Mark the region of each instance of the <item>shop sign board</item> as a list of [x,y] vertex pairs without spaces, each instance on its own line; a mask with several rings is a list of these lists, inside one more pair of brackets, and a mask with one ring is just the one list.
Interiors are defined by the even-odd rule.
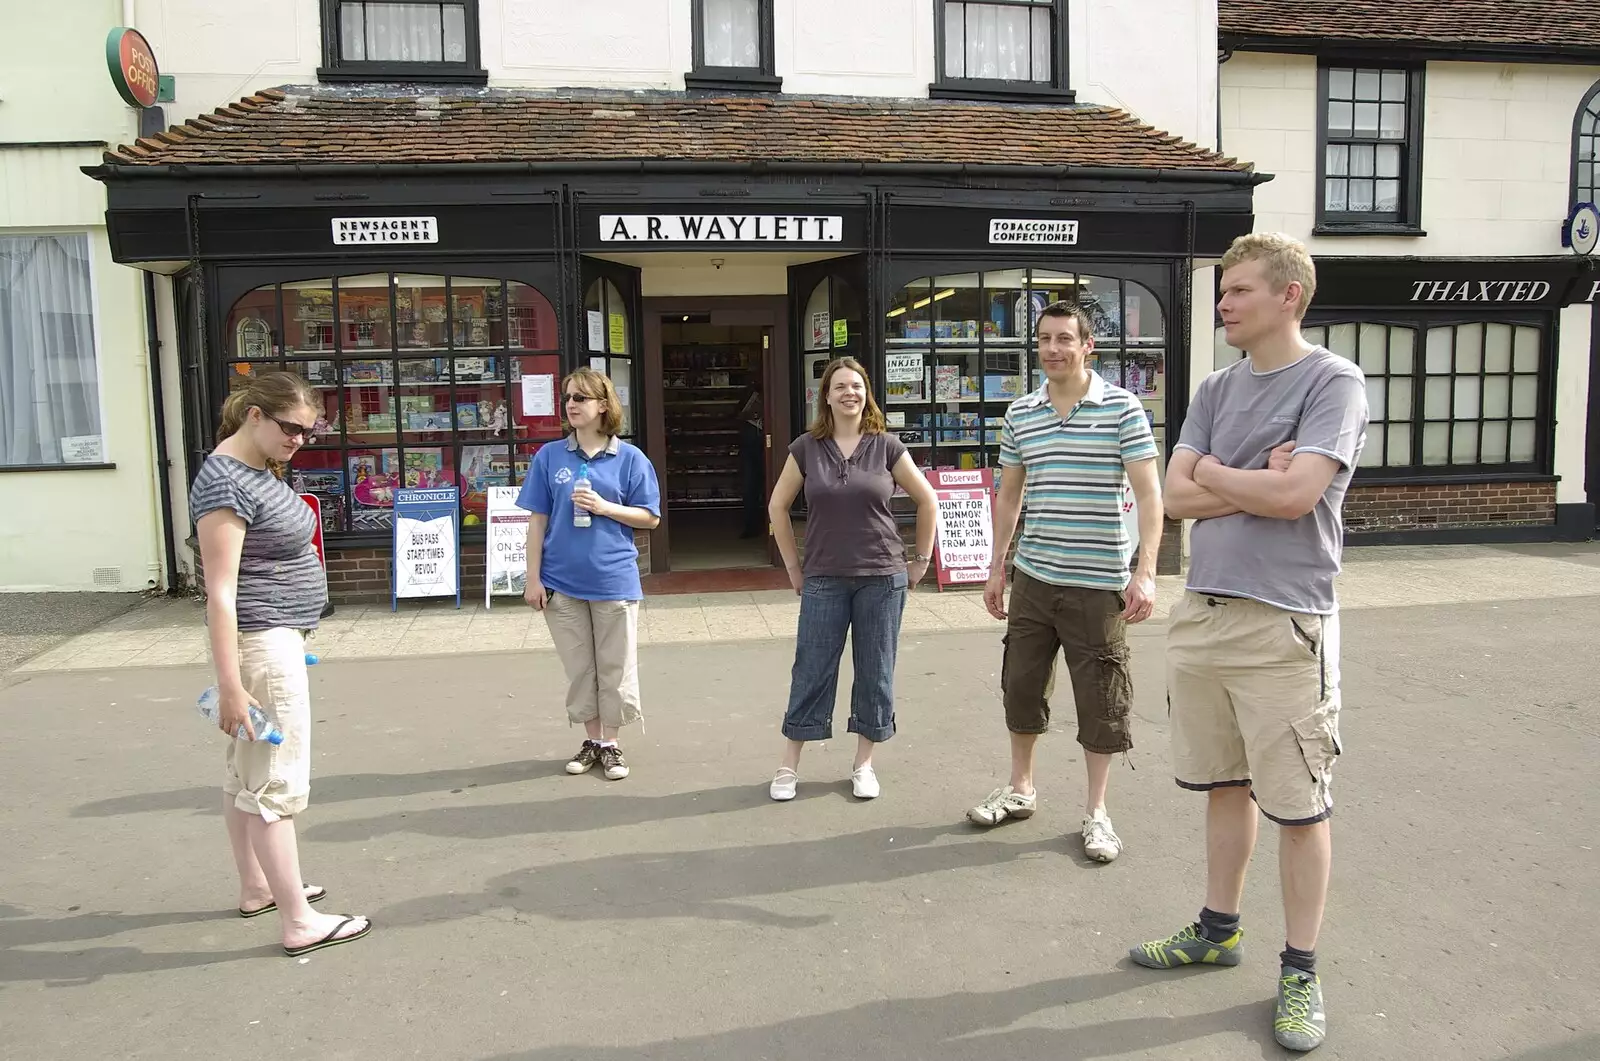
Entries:
[[937,584],[941,590],[945,585],[983,583],[988,579],[993,553],[993,522],[992,511],[993,469],[935,469],[930,475],[936,498],[937,540],[935,552]]
[[454,596],[459,609],[460,593],[458,536],[459,498],[457,487],[425,489],[403,489],[396,492],[394,508],[393,588],[392,609],[397,611],[398,599]]
[[988,242],[994,244],[1074,245],[1078,242],[1079,222],[1074,219],[1024,218],[990,218]]
[[844,218],[836,215],[786,214],[602,214],[599,218],[599,238],[604,243],[638,242],[643,243],[839,243],[844,239]]
[[521,488],[506,486],[489,487],[487,502],[487,518],[488,522],[485,588],[485,608],[492,608],[492,596],[522,596],[526,587],[526,539],[530,513],[515,504]]
[[432,216],[391,216],[387,217],[336,217],[331,219],[332,241],[336,245],[439,243],[437,219]]
[[158,102],[160,77],[157,61],[147,40],[137,30],[124,27],[115,27],[109,33],[106,40],[106,58],[111,79],[119,94],[129,106],[141,109],[152,107]]

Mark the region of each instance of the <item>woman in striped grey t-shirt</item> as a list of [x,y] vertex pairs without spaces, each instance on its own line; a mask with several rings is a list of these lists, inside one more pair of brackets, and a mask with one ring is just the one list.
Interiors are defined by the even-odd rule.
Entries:
[[[310,701],[304,649],[305,634],[316,627],[326,600],[326,580],[313,543],[316,516],[280,477],[289,460],[311,437],[321,403],[301,376],[276,372],[253,377],[224,402],[218,445],[197,473],[189,495],[204,571],[210,644],[220,698],[219,727],[231,737],[242,725],[251,739],[230,740],[226,755],[224,813],[241,884],[239,914],[249,918],[276,909],[280,917],[284,951],[291,956],[357,939],[371,931],[367,918],[317,914],[309,905],[325,896],[324,890],[303,884],[293,817],[308,805],[310,765]],[[247,715],[253,702],[284,732],[281,745],[255,740]]]

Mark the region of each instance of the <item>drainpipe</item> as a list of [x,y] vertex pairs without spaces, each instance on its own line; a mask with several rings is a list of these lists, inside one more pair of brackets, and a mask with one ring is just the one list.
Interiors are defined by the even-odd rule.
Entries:
[[1215,149],[1220,155],[1223,147],[1223,115],[1221,99],[1222,92],[1221,75],[1221,67],[1234,56],[1233,49],[1218,49],[1218,79],[1216,89],[1216,132]]
[[[168,595],[178,591],[176,551],[170,477],[171,467],[167,444],[167,430],[164,406],[164,391],[161,364],[161,347],[157,324],[157,305],[154,273],[142,271],[144,281],[147,355],[150,367],[160,513],[165,554],[163,588]],[[125,6],[131,5],[131,0],[125,0]]]

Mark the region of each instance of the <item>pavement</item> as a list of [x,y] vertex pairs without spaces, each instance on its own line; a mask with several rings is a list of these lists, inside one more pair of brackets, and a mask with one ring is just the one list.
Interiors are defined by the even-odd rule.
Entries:
[[145,594],[80,592],[70,593],[28,593],[0,594],[0,675],[25,661],[34,658],[79,635],[93,630],[152,599]]
[[[646,724],[625,741],[634,776],[619,783],[561,771],[581,736],[564,723],[556,657],[538,649],[403,654],[380,659],[330,657],[312,670],[317,718],[312,807],[299,821],[307,880],[331,889],[322,909],[372,915],[372,937],[299,960],[282,957],[272,917],[242,921],[217,805],[222,741],[189,706],[210,675],[196,663],[19,669],[0,690],[0,836],[0,1056],[23,1058],[420,1058],[477,1061],[744,1061],[836,1058],[1203,1061],[1289,1057],[1271,1042],[1270,1011],[1282,934],[1272,829],[1264,829],[1245,903],[1246,961],[1240,968],[1147,972],[1124,959],[1129,944],[1175,931],[1201,902],[1203,802],[1170,782],[1160,623],[1133,632],[1136,750],[1113,774],[1112,813],[1128,850],[1108,867],[1087,862],[1078,846],[1082,772],[1066,696],[1040,754],[1041,811],[1030,820],[979,831],[962,814],[1002,778],[1006,751],[997,688],[1000,626],[907,629],[898,668],[899,733],[877,756],[884,796],[862,803],[849,796],[850,737],[807,749],[794,803],[766,799],[793,645],[781,636],[653,640],[640,649]],[[1600,609],[1600,548],[1519,547],[1429,554],[1353,551],[1345,580],[1343,757],[1338,768],[1335,872],[1320,956],[1332,1034],[1316,1058],[1590,1061],[1600,1056],[1600,1024],[1587,957],[1600,951],[1597,922],[1600,712],[1592,650]],[[1358,587],[1385,588],[1381,604],[1355,604]]]

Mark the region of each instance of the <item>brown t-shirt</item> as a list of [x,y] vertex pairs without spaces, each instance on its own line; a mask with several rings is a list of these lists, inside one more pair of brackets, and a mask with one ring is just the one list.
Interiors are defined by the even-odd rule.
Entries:
[[788,449],[803,475],[807,510],[803,571],[806,576],[834,576],[839,577],[892,575],[904,569],[906,561],[901,536],[889,504],[895,487],[891,469],[907,451],[900,439],[885,433],[863,435],[849,460],[844,459],[833,439],[819,440],[807,433],[794,440]]

